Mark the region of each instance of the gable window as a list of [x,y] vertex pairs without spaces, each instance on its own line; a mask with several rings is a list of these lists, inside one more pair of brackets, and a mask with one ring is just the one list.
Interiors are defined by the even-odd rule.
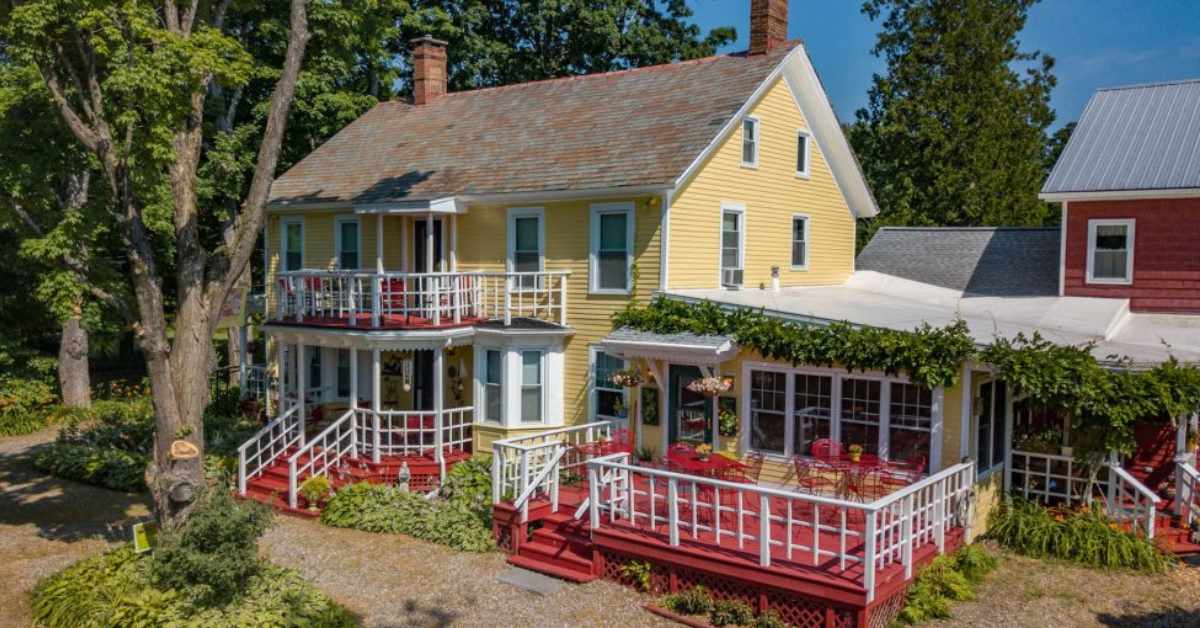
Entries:
[[[509,257],[508,264],[511,272],[522,273],[536,273],[543,270],[544,248],[544,233],[543,212],[541,208],[509,209],[508,222],[508,241]],[[515,289],[528,290],[534,289],[538,286],[537,275],[530,275],[516,279]]]
[[1133,219],[1103,219],[1088,221],[1087,278],[1088,283],[1105,283],[1128,284],[1132,282],[1133,274],[1134,232],[1135,223]]
[[627,407],[624,389],[612,383],[611,378],[612,374],[619,370],[625,368],[625,362],[619,358],[600,351],[594,351],[594,418],[599,421],[610,420],[624,421],[627,416]]
[[338,268],[345,270],[355,270],[360,269],[361,233],[358,218],[339,218],[336,222],[336,243]]
[[749,117],[743,118],[742,129],[742,165],[750,167],[756,167],[758,162],[758,120]]
[[542,423],[542,400],[543,396],[542,375],[542,351],[521,351],[521,423]]
[[724,207],[722,213],[721,242],[721,285],[727,287],[740,287],[743,282],[743,247],[744,227],[743,223],[744,211],[739,208]]
[[337,397],[343,399],[349,399],[351,390],[351,379],[350,350],[346,349],[337,349]]
[[798,176],[804,177],[808,177],[810,173],[810,153],[811,137],[809,133],[805,131],[799,131],[797,137],[797,153],[796,172]]
[[634,224],[632,203],[596,205],[591,208],[591,225],[590,288],[592,292],[627,294],[631,287],[632,248]]
[[303,222],[299,220],[286,220],[282,224],[283,271],[296,271],[303,269],[303,243],[304,237]]
[[808,251],[807,246],[809,238],[809,220],[808,216],[800,215],[794,215],[792,221],[792,241],[791,264],[792,268],[799,270],[807,269],[808,263],[808,259],[807,255]]
[[503,352],[496,350],[486,350],[484,358],[484,409],[483,420],[501,422],[502,417],[503,379],[502,375],[503,359]]

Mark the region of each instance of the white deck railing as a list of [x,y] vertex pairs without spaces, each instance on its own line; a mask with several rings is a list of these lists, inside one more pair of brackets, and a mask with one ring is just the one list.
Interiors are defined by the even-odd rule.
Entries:
[[355,409],[358,414],[357,428],[359,432],[358,439],[360,450],[370,453],[373,461],[379,463],[383,456],[421,456],[431,452],[442,467],[441,474],[444,478],[445,454],[447,450],[464,450],[473,438],[473,406],[465,406],[443,410],[439,416],[435,411],[379,411],[363,408]]
[[311,439],[288,459],[289,477],[288,496],[289,506],[294,509],[298,503],[298,478],[303,477],[328,476],[330,468],[335,468],[344,457],[357,457],[357,413],[353,408],[345,412],[342,416],[319,434]]
[[1194,521],[1200,521],[1200,472],[1191,464],[1187,462],[1177,462],[1176,493],[1180,515],[1185,527],[1190,527]]
[[437,325],[480,319],[503,320],[508,325],[513,318],[526,317],[567,324],[567,281],[570,271],[419,273],[303,270],[277,273],[275,284],[275,319],[283,321],[304,321],[308,319],[343,320],[347,326],[377,327],[391,323],[401,324],[415,318]]
[[1106,504],[1109,517],[1121,521],[1129,521],[1134,530],[1141,529],[1146,534],[1146,538],[1154,539],[1157,508],[1162,499],[1155,493],[1117,464],[1113,463],[1108,465],[1109,475],[1108,490]]
[[[618,422],[602,421],[575,426],[560,428],[534,434],[514,437],[493,442],[493,503],[499,503],[506,499],[514,499],[525,493],[546,466],[551,463],[560,447],[565,447],[566,451],[555,463],[558,473],[574,473],[582,479],[588,456],[579,449],[580,445],[610,440]],[[535,490],[534,496],[556,485],[548,482]]]
[[300,423],[299,407],[297,404],[270,422],[239,447],[238,452],[239,463],[238,482],[238,493],[245,496],[247,489],[247,481],[258,475],[291,447],[302,443],[303,436]]
[[657,532],[665,525],[670,546],[679,546],[683,537],[714,539],[719,546],[741,549],[755,545],[759,565],[766,567],[779,557],[787,561],[835,561],[841,572],[854,565],[863,567],[858,577],[867,593],[868,603],[874,599],[877,572],[895,564],[903,565],[905,578],[912,577],[914,548],[933,542],[939,552],[944,551],[946,532],[952,528],[970,526],[970,495],[975,475],[974,462],[960,463],[868,504],[631,465],[627,453],[594,458],[587,463],[590,497],[576,514],[588,513],[592,531],[620,521],[624,526]]

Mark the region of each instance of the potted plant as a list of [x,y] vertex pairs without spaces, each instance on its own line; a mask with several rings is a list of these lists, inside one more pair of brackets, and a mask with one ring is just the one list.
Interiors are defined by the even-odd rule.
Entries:
[[716,397],[728,391],[732,386],[732,382],[730,378],[712,376],[692,380],[687,386],[688,390],[710,397]]
[[847,451],[852,462],[860,462],[863,451],[863,447],[858,444],[853,444],[848,447]]
[[316,511],[319,509],[320,503],[329,492],[331,487],[328,478],[324,476],[311,476],[304,481],[299,488],[299,492],[307,504],[308,511]]
[[708,461],[712,451],[712,446],[706,443],[702,443],[695,446],[694,451],[696,452],[697,456],[700,461]]
[[633,368],[628,368],[615,371],[610,375],[610,382],[616,386],[628,388],[633,388],[642,384],[644,380],[640,370]]
[[719,414],[718,419],[718,430],[720,435],[728,437],[736,436],[738,432],[738,418],[735,412],[726,409],[722,409]]

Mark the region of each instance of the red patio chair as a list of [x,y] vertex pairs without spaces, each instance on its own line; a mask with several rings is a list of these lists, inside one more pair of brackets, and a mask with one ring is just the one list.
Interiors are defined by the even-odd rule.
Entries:
[[914,478],[925,474],[926,470],[927,461],[926,457],[920,455],[909,459],[889,462],[887,466],[894,471],[901,471],[911,474]]
[[840,444],[830,439],[817,439],[813,444],[811,449],[813,457],[823,460],[831,460],[839,458],[843,452]]
[[739,467],[730,468],[721,474],[721,479],[728,481],[753,484],[758,484],[765,461],[763,454],[756,452],[751,452],[745,458],[745,462]]
[[816,495],[831,495],[836,493],[839,483],[836,468],[817,459],[798,456],[793,459],[796,485],[804,492]]

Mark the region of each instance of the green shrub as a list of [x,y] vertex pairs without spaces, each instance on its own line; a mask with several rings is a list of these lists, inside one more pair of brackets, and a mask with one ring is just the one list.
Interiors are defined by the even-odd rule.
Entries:
[[47,419],[46,414],[38,412],[6,412],[0,414],[0,437],[15,436],[36,432],[47,426]]
[[484,524],[476,512],[464,499],[430,500],[418,494],[404,491],[389,486],[358,483],[338,490],[325,505],[321,517],[322,523],[335,527],[351,528],[378,533],[404,534],[466,551],[489,551],[495,547],[490,527]]
[[0,414],[14,413],[19,414],[37,413],[48,409],[57,399],[53,377],[31,376],[33,377],[3,376],[0,380]]
[[190,590],[199,599],[206,603],[226,603],[241,591],[247,581],[261,570],[262,562],[258,555],[258,539],[270,524],[271,512],[260,503],[236,501],[227,490],[217,489],[205,492],[200,504],[187,520],[182,529],[161,534],[151,562],[150,573],[154,582],[164,589]]
[[622,577],[635,583],[641,591],[646,592],[650,590],[652,582],[653,567],[649,562],[637,560],[633,560],[627,562],[620,566],[620,572]]
[[299,487],[299,491],[306,501],[311,509],[318,506],[320,501],[329,493],[331,486],[329,479],[327,477],[319,475],[314,475],[304,480]]
[[660,601],[660,606],[674,612],[685,615],[706,615],[713,610],[713,602],[708,590],[703,586],[698,585],[686,590],[665,596]]
[[1048,509],[1036,503],[1014,497],[1006,500],[993,513],[989,522],[988,536],[1014,551],[1033,557],[1062,559],[1095,567],[1118,569],[1130,569],[1153,573],[1162,572],[1173,563],[1172,557],[1162,552],[1149,540],[1141,536],[1125,532],[1118,523],[1109,519],[1098,504],[1094,507],[1070,512]]
[[296,572],[267,564],[245,582],[243,594],[224,604],[204,604],[197,593],[189,589],[162,588],[156,585],[150,574],[152,559],[149,555],[137,556],[127,546],[76,563],[40,582],[32,593],[32,606],[35,622],[48,628],[106,628],[110,626],[177,626],[186,627],[229,626],[235,627],[290,626],[342,627],[355,625],[355,618],[345,609],[304,581]]
[[492,499],[491,456],[477,456],[456,463],[446,475],[446,479],[440,493],[446,500],[460,504],[475,514],[483,526],[490,529],[492,514]]
[[709,614],[709,621],[713,626],[742,625],[749,625],[754,619],[754,611],[750,606],[741,601],[727,600],[718,600],[713,603],[713,607]]
[[59,441],[37,452],[33,459],[34,466],[55,476],[127,492],[137,492],[145,489],[144,474],[150,458],[145,454],[89,444]]
[[913,624],[932,619],[950,617],[952,602],[974,599],[973,585],[979,582],[996,567],[998,560],[978,545],[968,545],[953,555],[938,556],[919,575],[907,593],[906,604],[898,617],[901,622]]
[[751,625],[755,628],[789,628],[789,626],[776,611],[770,610],[765,613],[758,616]]

